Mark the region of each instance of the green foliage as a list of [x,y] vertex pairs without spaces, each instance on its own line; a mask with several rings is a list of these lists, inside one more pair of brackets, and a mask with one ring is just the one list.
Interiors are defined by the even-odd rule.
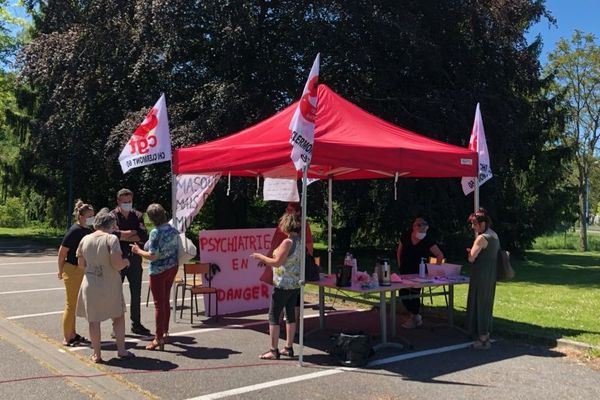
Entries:
[[581,227],[580,242],[580,248],[584,251],[588,249],[586,225],[585,221],[588,184],[588,180],[594,177],[592,173],[598,157],[598,142],[600,138],[600,47],[596,42],[596,38],[591,34],[584,34],[577,29],[570,40],[562,39],[558,42],[556,49],[548,56],[550,62],[547,68],[546,74],[553,78],[554,82],[549,93],[560,100],[560,105],[565,116],[565,126],[558,138],[559,142],[571,149],[574,155],[574,174],[576,178],[576,192],[578,196],[578,215]]
[[[183,0],[133,1],[26,1],[34,15],[35,29],[19,60],[22,80],[37,96],[30,110],[30,143],[20,156],[20,164],[34,167],[22,173],[44,198],[52,199],[54,209],[47,212],[58,222],[65,213],[70,181],[76,196],[99,206],[114,203],[114,193],[123,186],[134,190],[136,207],[142,210],[151,202],[171,204],[168,163],[135,169],[123,176],[116,160],[123,145],[162,92],[166,92],[173,148],[209,141],[239,130],[268,117],[298,97],[316,53],[322,52],[321,81],[371,113],[432,138],[466,147],[477,101],[481,103],[494,177],[481,188],[481,204],[490,210],[505,246],[519,250],[526,248],[538,234],[555,226],[572,200],[563,182],[569,151],[555,144],[561,116],[555,112],[555,102],[544,97],[547,82],[539,78],[539,40],[528,46],[523,33],[547,13],[540,1],[446,0],[436,2],[379,0],[368,2],[249,1],[191,2]],[[463,249],[472,237],[464,221],[472,209],[472,197],[463,196],[458,179],[407,179],[399,180],[395,202],[393,180],[334,183],[336,247],[374,246],[391,249],[417,213],[429,216],[446,254]],[[257,197],[254,179],[232,178],[229,197],[225,178],[218,185],[198,219],[198,227],[225,228],[273,225],[284,208],[280,203],[264,204]],[[309,186],[309,216],[322,225],[326,218],[326,183],[315,183]],[[31,99],[18,105],[32,104]]]
[[0,226],[4,227],[15,228],[25,227],[27,224],[25,207],[20,199],[13,197],[11,197],[0,203]]

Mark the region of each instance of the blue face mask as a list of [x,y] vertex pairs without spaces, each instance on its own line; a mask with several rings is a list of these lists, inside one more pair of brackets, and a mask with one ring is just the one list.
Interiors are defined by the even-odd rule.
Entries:
[[120,207],[123,211],[127,212],[131,211],[133,207],[132,203],[122,203],[120,206]]
[[86,226],[91,227],[93,227],[93,225],[95,217],[90,217],[86,218],[85,222]]

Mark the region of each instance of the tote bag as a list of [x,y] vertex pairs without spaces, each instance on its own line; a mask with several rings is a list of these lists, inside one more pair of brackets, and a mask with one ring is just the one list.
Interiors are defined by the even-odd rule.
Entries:
[[178,235],[178,263],[181,265],[196,257],[197,252],[197,248],[190,239],[186,237],[184,233]]

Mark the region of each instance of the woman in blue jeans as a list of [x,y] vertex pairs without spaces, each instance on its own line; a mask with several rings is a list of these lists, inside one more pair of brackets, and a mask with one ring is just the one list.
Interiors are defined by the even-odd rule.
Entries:
[[[294,354],[293,346],[296,324],[295,312],[296,300],[300,291],[300,279],[301,267],[300,263],[301,249],[301,222],[297,215],[285,213],[280,220],[279,227],[287,236],[273,252],[273,257],[268,257],[259,253],[253,253],[251,257],[259,260],[266,265],[266,268],[273,268],[273,284],[274,288],[269,309],[269,332],[271,340],[271,346],[269,351],[259,357],[266,360],[278,359],[282,355],[292,358]],[[283,350],[278,350],[278,345],[280,329],[279,319],[284,308],[285,309],[286,323],[286,344]]]

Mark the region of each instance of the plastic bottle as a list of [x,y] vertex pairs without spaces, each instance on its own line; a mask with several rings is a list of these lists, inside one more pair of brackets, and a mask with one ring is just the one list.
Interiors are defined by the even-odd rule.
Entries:
[[419,265],[419,277],[421,278],[425,278],[426,276],[426,271],[425,258],[421,258],[421,261]]
[[371,288],[372,287],[378,287],[379,285],[379,280],[377,272],[374,272],[372,275],[370,283]]
[[354,283],[357,279],[357,260],[356,258],[352,258],[352,266],[351,279]]
[[384,263],[382,267],[383,271],[382,272],[382,280],[381,285],[384,286],[389,286],[391,285],[390,274],[390,267],[388,262],[384,260]]

